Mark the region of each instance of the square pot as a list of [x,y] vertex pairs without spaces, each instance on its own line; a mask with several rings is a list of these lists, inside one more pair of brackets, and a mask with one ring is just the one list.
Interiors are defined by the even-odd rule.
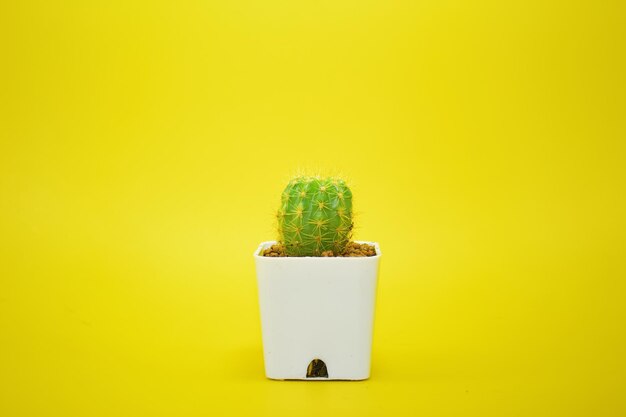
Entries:
[[364,242],[375,246],[376,256],[367,257],[262,257],[262,251],[277,242],[262,242],[254,254],[257,276],[263,340],[265,371],[267,377],[273,379],[330,380],[361,380],[369,378],[374,315],[378,270],[381,253],[377,243]]

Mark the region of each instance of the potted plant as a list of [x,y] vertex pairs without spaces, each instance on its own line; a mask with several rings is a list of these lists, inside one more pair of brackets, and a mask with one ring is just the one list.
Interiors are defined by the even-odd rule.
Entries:
[[352,212],[352,193],[343,179],[331,177],[327,178],[300,176],[291,180],[282,194],[280,207],[277,213],[278,227],[278,240],[261,243],[254,254],[257,275],[266,376],[271,379],[360,380],[369,378],[374,314],[378,269],[381,253],[377,243],[351,241],[353,227]]

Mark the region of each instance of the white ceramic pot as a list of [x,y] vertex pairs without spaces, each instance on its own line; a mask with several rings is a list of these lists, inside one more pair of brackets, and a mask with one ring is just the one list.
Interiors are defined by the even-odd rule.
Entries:
[[376,256],[368,257],[264,257],[261,252],[277,242],[270,241],[262,243],[254,253],[257,274],[266,376],[271,379],[334,380],[361,380],[369,378],[370,370],[373,326],[378,270],[381,253],[377,243],[365,242],[376,246]]

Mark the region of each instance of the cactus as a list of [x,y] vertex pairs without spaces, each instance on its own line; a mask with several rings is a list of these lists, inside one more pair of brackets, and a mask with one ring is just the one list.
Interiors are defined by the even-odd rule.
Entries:
[[320,256],[323,252],[331,250],[336,254],[343,252],[350,239],[353,226],[352,217],[352,194],[344,180],[332,177],[328,178],[301,176],[291,180],[283,192],[281,198],[281,206],[277,213],[278,223],[279,242],[283,245],[287,256]]

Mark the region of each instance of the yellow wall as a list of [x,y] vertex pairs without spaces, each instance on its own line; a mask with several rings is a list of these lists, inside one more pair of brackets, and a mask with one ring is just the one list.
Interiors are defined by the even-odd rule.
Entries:
[[[255,413],[270,415],[434,415],[624,416],[625,263],[626,15],[622,1],[415,1],[321,0],[313,2],[266,0],[262,1],[65,1],[1,1],[0,23],[0,414],[4,416],[189,416]],[[384,252],[379,286],[372,379],[361,383],[268,382],[263,375],[260,327],[252,253],[260,241],[273,238],[272,215],[287,177],[300,169],[345,174],[353,184],[359,239],[379,240]]]

